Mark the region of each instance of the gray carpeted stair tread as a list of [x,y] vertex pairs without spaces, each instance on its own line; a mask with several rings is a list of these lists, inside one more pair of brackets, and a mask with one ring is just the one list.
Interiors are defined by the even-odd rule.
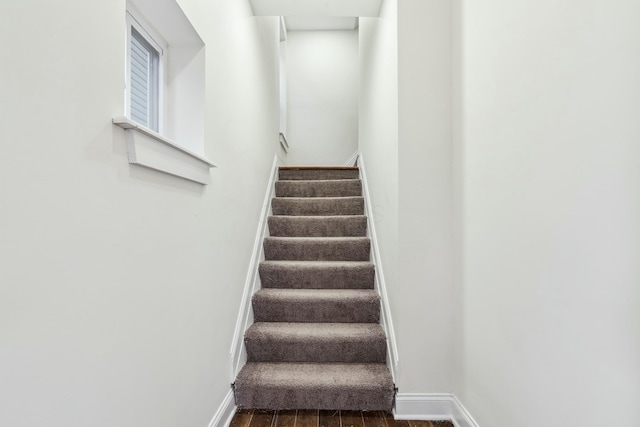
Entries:
[[390,411],[392,407],[394,388],[393,381],[388,368],[385,364],[319,364],[297,363],[247,363],[240,372],[235,383],[236,402],[239,408],[274,409],[316,409],[339,410],[377,410]]
[[266,260],[293,260],[316,261],[368,261],[370,257],[370,239],[365,237],[265,237],[264,242],[264,252]]
[[360,215],[318,216],[288,216],[279,215],[268,217],[269,232],[271,236],[293,237],[347,237],[366,236],[367,224],[367,217]]
[[365,261],[302,261],[291,260],[287,261],[265,261],[260,264],[259,271],[262,288],[286,288],[309,289],[374,289],[375,267],[371,262]]
[[379,324],[371,323],[300,323],[278,322],[256,322],[245,332],[245,343],[248,361],[259,362],[304,362],[323,363],[332,362],[355,363],[384,363],[386,359],[386,337],[383,329]]
[[364,198],[359,196],[352,197],[324,197],[318,198],[296,197],[274,197],[271,203],[273,215],[292,215],[309,216],[318,215],[325,216],[348,215],[364,215]]
[[333,167],[329,168],[325,167],[279,167],[279,180],[325,180],[348,179],[359,179],[359,172],[358,168],[350,167]]
[[276,197],[337,197],[362,196],[362,184],[360,179],[346,179],[344,180],[304,180],[276,181],[275,186]]
[[341,289],[261,289],[254,295],[252,301],[255,322],[310,322],[317,323],[321,322],[342,323],[378,323],[380,318],[380,298],[377,292],[373,290]]

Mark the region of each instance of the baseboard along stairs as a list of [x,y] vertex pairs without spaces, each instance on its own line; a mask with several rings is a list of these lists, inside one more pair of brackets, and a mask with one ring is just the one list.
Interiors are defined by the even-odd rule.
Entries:
[[367,225],[358,167],[279,167],[279,180],[275,184],[275,197],[271,200],[272,214],[268,219],[269,235],[263,242],[265,259],[259,266],[261,287],[252,298],[254,323],[246,330],[244,340],[248,360],[233,383],[237,408],[278,410],[293,409],[364,410],[392,411],[394,396],[394,384],[387,362],[387,340],[380,322],[380,298],[374,287],[375,267],[370,261],[371,241],[366,237]]

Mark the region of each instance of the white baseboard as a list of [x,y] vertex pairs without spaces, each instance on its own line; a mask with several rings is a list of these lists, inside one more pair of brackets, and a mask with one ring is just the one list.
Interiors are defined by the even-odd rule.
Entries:
[[264,237],[268,234],[268,217],[271,212],[271,200],[275,193],[275,182],[277,178],[279,159],[275,154],[272,166],[269,179],[266,190],[254,243],[251,259],[248,268],[242,296],[241,303],[235,327],[230,352],[230,382],[233,383],[238,373],[246,361],[246,352],[243,339],[245,331],[253,321],[251,302],[252,295],[260,288],[260,282],[258,269],[260,262],[264,259],[263,248]]
[[467,410],[458,399],[458,398],[454,396],[454,410],[453,417],[452,421],[456,427],[480,427]]
[[343,163],[343,166],[355,166],[357,165],[357,161],[360,154],[359,151],[354,152],[351,157]]
[[[451,394],[419,393],[398,393],[396,397],[396,405],[393,413],[396,420],[451,420],[455,427],[480,427],[455,395]],[[233,390],[229,391],[207,427],[228,427],[237,410],[234,399]]]
[[234,399],[233,390],[229,390],[223,401],[210,422],[208,427],[227,427],[229,426],[237,408]]
[[385,279],[376,231],[371,198],[370,197],[369,189],[364,159],[362,154],[356,153],[354,155],[359,168],[363,194],[365,201],[365,214],[368,218],[367,231],[367,236],[371,241],[371,260],[375,266],[375,288],[381,296],[381,324],[385,332],[387,339],[388,364],[394,383],[396,383],[397,374],[400,367],[399,362],[399,355],[395,333]]
[[398,393],[396,397],[396,403],[394,413],[394,418],[401,420],[451,420],[453,417],[453,406],[454,396],[451,394],[435,394],[413,393]]
[[451,420],[456,427],[479,427],[468,412],[456,397],[452,394],[418,393],[398,393],[396,397],[396,405],[394,411],[394,418],[400,420]]

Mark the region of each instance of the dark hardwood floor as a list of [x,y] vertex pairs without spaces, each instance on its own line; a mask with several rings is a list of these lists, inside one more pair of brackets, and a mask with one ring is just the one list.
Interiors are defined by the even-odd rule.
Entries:
[[297,410],[279,411],[247,410],[239,410],[233,417],[230,427],[454,427],[450,421],[416,421],[394,420],[392,415],[382,412],[338,411]]

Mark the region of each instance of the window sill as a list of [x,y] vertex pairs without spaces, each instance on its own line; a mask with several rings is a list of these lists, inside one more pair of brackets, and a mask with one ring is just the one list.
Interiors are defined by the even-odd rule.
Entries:
[[196,154],[178,145],[170,140],[151,130],[140,125],[126,117],[115,117],[111,122],[125,130],[129,163],[142,166],[205,185],[210,183],[210,168],[217,166],[204,157]]

